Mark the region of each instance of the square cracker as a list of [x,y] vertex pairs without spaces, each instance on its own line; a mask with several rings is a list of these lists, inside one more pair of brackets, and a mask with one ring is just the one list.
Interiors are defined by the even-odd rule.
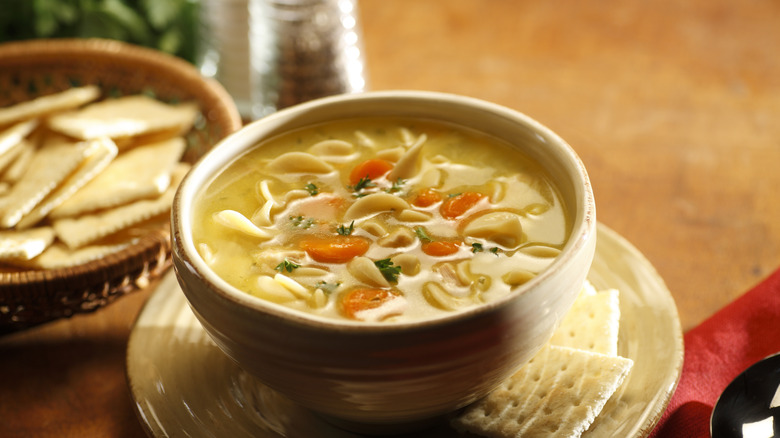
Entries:
[[36,152],[37,148],[33,142],[29,141],[29,139],[23,139],[14,149],[20,149],[17,151],[9,151],[5,154],[7,155],[12,153],[16,155],[13,159],[4,169],[0,179],[1,180],[12,185],[19,181],[26,172],[29,165]]
[[14,231],[12,230],[0,231],[0,260],[6,261],[11,260],[28,260],[42,253],[53,241],[55,236],[54,231],[51,227],[40,227],[38,228],[33,228],[23,231]]
[[630,359],[585,351],[566,347],[560,347],[548,344],[520,370],[486,397],[467,407],[452,420],[452,425],[458,429],[492,438],[527,437],[580,437],[595,419],[607,401],[627,376],[634,363]]
[[106,100],[89,105],[80,110],[54,115],[49,120],[49,127],[54,130],[76,138],[87,140],[102,137],[118,138],[136,136],[169,129],[179,128],[181,132],[186,132],[193,125],[198,113],[197,105],[190,103],[172,105],[164,103],[143,95],[135,95]]
[[170,208],[179,183],[189,169],[188,165],[181,162],[173,172],[171,184],[159,198],[142,200],[97,213],[76,218],[66,218],[55,220],[53,224],[57,237],[71,249],[75,249],[161,214],[168,212]]
[[5,228],[13,227],[24,215],[28,213],[76,169],[85,159],[88,148],[86,143],[72,144],[58,143],[41,148],[34,154],[26,171],[2,200],[0,207],[0,227]]
[[0,175],[4,173],[5,169],[15,162],[25,148],[25,144],[29,144],[29,142],[26,138],[21,141],[13,146],[4,153],[0,155]]
[[21,122],[16,124],[0,132],[0,156],[4,155],[12,148],[17,145],[34,130],[38,123],[37,120],[29,120],[31,121]]
[[620,320],[619,293],[615,288],[598,292],[590,285],[586,284],[554,333],[550,341],[551,344],[575,348],[613,356],[617,355],[618,340]]
[[116,145],[109,138],[102,138],[87,142],[85,154],[86,158],[76,170],[30,212],[23,217],[16,225],[17,229],[24,229],[33,226],[46,216],[49,212],[70,197],[81,187],[101,172],[111,162],[118,152]]
[[56,269],[79,265],[99,259],[126,248],[131,242],[125,243],[86,246],[75,250],[69,248],[61,242],[55,242],[39,255],[29,260],[10,260],[9,263],[17,266],[34,269]]
[[100,94],[99,87],[92,85],[81,87],[73,88],[57,93],[40,97],[4,108],[0,108],[0,126],[49,114],[55,112],[70,110],[92,101],[98,98]]
[[120,155],[92,180],[51,212],[50,217],[55,219],[70,217],[97,210],[109,208],[143,199],[156,197],[165,191],[170,183],[170,175],[184,151],[185,143],[180,137],[165,141],[137,147]]

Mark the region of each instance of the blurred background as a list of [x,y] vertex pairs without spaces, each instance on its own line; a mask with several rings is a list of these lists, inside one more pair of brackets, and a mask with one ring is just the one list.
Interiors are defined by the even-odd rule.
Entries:
[[281,108],[315,98],[344,92],[363,91],[365,83],[360,29],[358,23],[357,0],[0,0],[0,42],[38,38],[105,38],[119,40],[155,49],[184,59],[197,66],[204,76],[217,79],[228,91],[245,120],[255,119]]
[[115,39],[157,49],[180,57],[196,64],[199,51],[198,24],[199,0],[0,0],[0,42],[35,38],[96,37]]

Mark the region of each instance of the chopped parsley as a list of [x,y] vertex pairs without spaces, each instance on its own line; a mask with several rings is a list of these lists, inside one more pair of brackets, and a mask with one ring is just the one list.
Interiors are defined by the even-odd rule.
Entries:
[[[473,253],[476,253],[484,251],[485,249],[482,243],[481,243],[476,242],[471,244]],[[498,256],[499,247],[494,247],[489,249],[489,251],[497,256]]]
[[342,224],[337,228],[337,232],[339,235],[346,236],[351,235],[354,230],[354,221],[352,221],[349,226],[350,227],[346,227]]
[[327,294],[330,294],[334,292],[341,284],[342,283],[328,283],[324,281],[320,281],[315,284],[315,288],[321,289],[321,290]]
[[398,192],[402,190],[402,186],[405,182],[406,181],[400,178],[396,178],[398,179],[393,183],[391,187],[385,190],[388,193],[394,193]]
[[285,259],[285,260],[278,264],[275,268],[276,271],[282,272],[287,271],[288,273],[300,267],[299,265],[289,261],[289,260]]
[[451,198],[456,197],[462,195],[462,193],[460,192],[458,193],[454,193],[448,194],[448,197]]
[[310,228],[314,224],[314,220],[310,218],[306,218],[301,215],[297,216],[290,216],[289,219],[291,222],[292,226],[301,228],[306,229]]
[[353,186],[349,186],[347,187],[356,192],[356,196],[360,197],[361,196],[365,196],[365,194],[361,194],[360,192],[365,189],[369,188],[376,187],[376,184],[372,182],[372,180],[367,176],[362,178]]
[[432,242],[433,240],[429,235],[428,237],[427,233],[423,227],[416,227],[414,230],[416,234],[421,241],[425,241]]
[[318,188],[315,184],[311,183],[307,183],[304,188],[308,191],[311,196],[315,196],[315,195],[319,194],[319,192]]
[[401,272],[401,267],[394,265],[390,258],[385,259],[378,260],[374,262],[374,263],[380,271],[386,280],[392,283],[397,283],[398,279],[398,276]]

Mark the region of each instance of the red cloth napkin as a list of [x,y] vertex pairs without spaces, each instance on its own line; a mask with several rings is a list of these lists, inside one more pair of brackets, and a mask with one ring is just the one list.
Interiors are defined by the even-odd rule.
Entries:
[[733,379],[752,364],[763,358],[780,351],[780,268],[761,283],[702,323],[685,334],[685,355],[682,373],[677,389],[659,423],[651,434],[650,438],[709,437],[709,420],[714,406],[720,394]]

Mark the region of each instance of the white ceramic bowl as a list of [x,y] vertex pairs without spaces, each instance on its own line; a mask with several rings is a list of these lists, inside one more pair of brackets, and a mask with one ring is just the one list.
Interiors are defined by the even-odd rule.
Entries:
[[[508,108],[475,99],[448,94],[414,91],[387,91],[329,97],[292,107],[254,122],[218,144],[198,162],[180,186],[172,208],[173,261],[180,284],[194,312],[216,344],[250,374],[287,397],[355,430],[395,431],[453,411],[485,395],[521,366],[547,341],[579,291],[589,269],[595,249],[596,229],[595,204],[586,171],[573,150],[558,136],[529,117]],[[432,119],[452,123],[491,134],[522,149],[545,168],[559,188],[572,218],[571,235],[562,253],[549,268],[505,298],[436,320],[393,324],[344,322],[320,319],[259,299],[232,287],[209,269],[197,252],[191,236],[193,203],[202,187],[232,161],[264,139],[295,129],[340,118],[396,116]]]

